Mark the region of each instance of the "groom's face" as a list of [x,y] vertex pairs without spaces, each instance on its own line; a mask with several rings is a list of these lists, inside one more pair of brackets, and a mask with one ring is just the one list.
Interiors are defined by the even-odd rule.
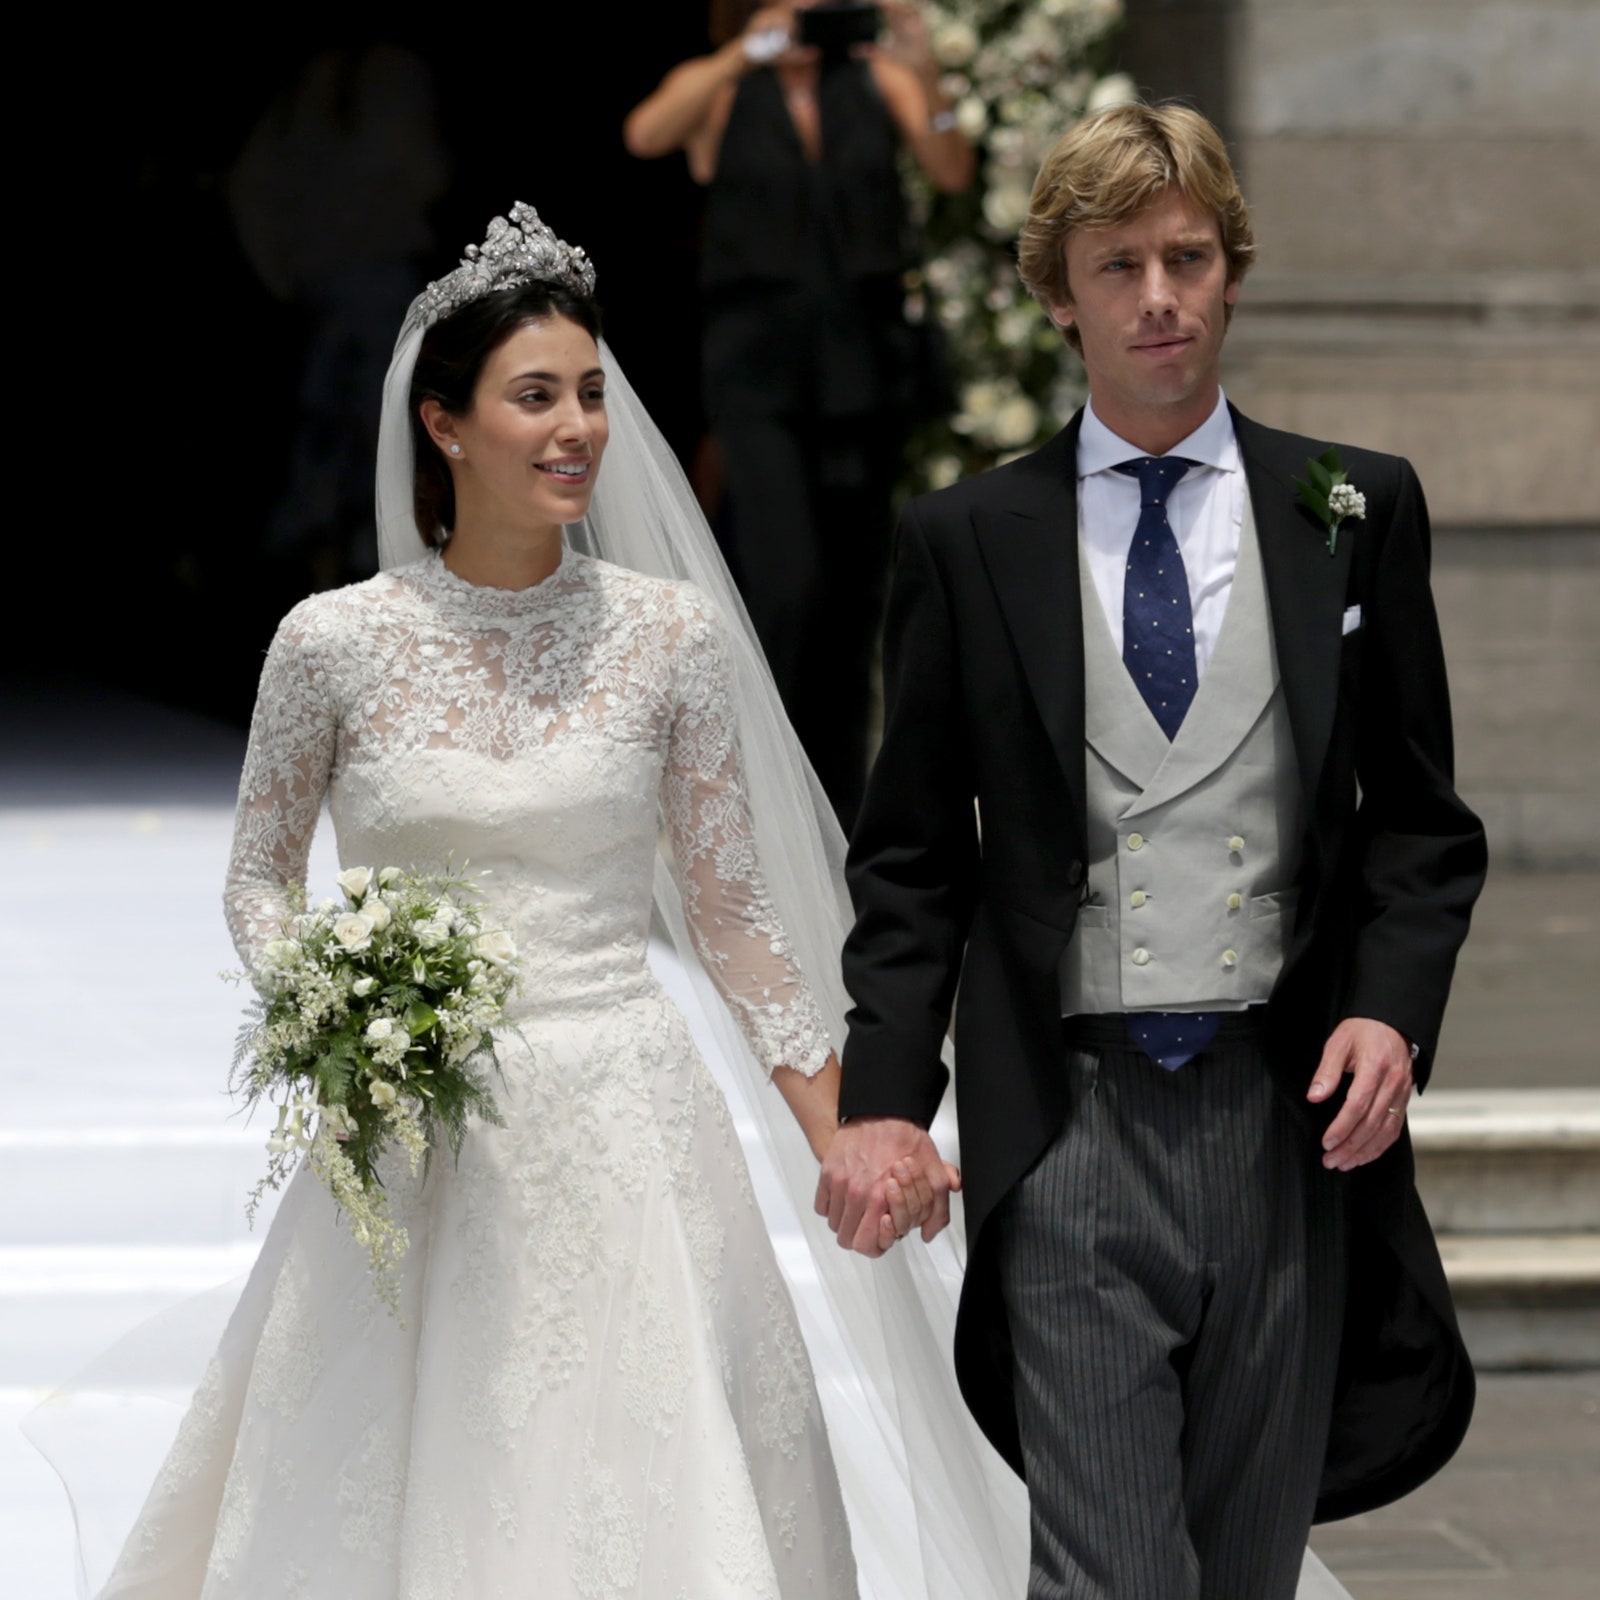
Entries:
[[1195,207],[1179,190],[1169,189],[1164,196],[1122,223],[1101,229],[1078,229],[1068,235],[1065,246],[1071,301],[1049,308],[1058,324],[1077,327],[1096,409],[1114,427],[1113,415],[1214,403],[1228,310],[1238,298],[1239,284],[1230,282],[1217,219]]

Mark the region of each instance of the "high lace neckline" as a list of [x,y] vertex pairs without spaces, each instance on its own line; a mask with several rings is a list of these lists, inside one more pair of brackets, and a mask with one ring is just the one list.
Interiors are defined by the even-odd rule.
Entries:
[[436,605],[454,615],[475,621],[503,623],[542,617],[582,584],[589,562],[562,541],[560,561],[552,571],[536,583],[520,589],[508,589],[471,582],[452,571],[444,562],[442,550],[433,550],[409,570]]

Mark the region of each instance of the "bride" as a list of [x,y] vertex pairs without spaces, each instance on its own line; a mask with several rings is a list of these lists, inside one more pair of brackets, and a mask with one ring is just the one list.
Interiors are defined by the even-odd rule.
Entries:
[[[485,870],[485,924],[511,930],[527,974],[501,1045],[503,1128],[474,1125],[457,1161],[437,1160],[424,1181],[388,1175],[394,1219],[410,1232],[398,1320],[376,1298],[364,1259],[317,1180],[301,1172],[289,1187],[232,1319],[105,1589],[108,1600],[294,1596],[368,1600],[703,1600],[1016,1597],[1026,1582],[1024,1494],[966,1417],[947,1358],[959,1264],[948,1239],[871,1264],[839,1250],[808,1204],[836,1110],[842,842],[786,724],[738,603],[675,465],[599,339],[592,265],[520,205],[457,270],[418,296],[403,328],[386,390],[379,463],[380,576],[300,603],[282,623],[262,672],[226,888],[230,927],[247,964],[279,930],[326,798],[344,864]],[[646,961],[652,927],[671,936],[692,975],[754,1147],[779,1175],[808,1253],[788,1270],[809,1292],[791,1301],[724,1097]],[[878,1225],[883,1248],[930,1216],[927,1188],[912,1173]],[[829,1354],[819,1392],[806,1347]]]

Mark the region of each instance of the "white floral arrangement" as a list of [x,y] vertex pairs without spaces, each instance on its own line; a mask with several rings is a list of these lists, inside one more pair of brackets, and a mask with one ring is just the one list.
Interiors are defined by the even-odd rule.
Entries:
[[277,1106],[277,1124],[267,1143],[270,1167],[246,1205],[251,1221],[266,1189],[279,1189],[303,1157],[325,1183],[371,1262],[374,1281],[386,1303],[397,1311],[398,1268],[409,1245],[406,1230],[393,1221],[379,1175],[379,1161],[392,1146],[402,1152],[413,1178],[445,1144],[458,1157],[469,1116],[502,1126],[488,1074],[498,1068],[493,1037],[518,978],[517,948],[508,932],[485,929],[469,901],[478,890],[459,874],[408,875],[393,867],[354,867],[338,874],[343,900],[329,898],[307,910],[302,892],[279,936],[267,942],[253,974],[226,973],[231,981],[251,977],[259,992],[240,1031],[231,1086],[251,1109],[262,1100]]
[[1338,534],[1343,523],[1349,520],[1364,520],[1366,516],[1366,498],[1350,480],[1337,448],[1331,448],[1307,462],[1308,480],[1292,479],[1299,500],[1321,523],[1327,532],[1327,549],[1331,557],[1336,554]]
[[934,315],[946,333],[959,407],[952,419],[924,430],[912,443],[912,488],[938,488],[1034,447],[1055,432],[1084,396],[1082,366],[1016,275],[1014,244],[1027,212],[1033,178],[1045,153],[1076,118],[1138,97],[1126,75],[1103,73],[1123,10],[1122,0],[938,0],[924,9],[932,47],[943,72],[941,87],[962,129],[979,148],[980,178],[966,195],[942,196],[912,173],[913,204],[928,244],[928,258],[907,304],[912,319]]

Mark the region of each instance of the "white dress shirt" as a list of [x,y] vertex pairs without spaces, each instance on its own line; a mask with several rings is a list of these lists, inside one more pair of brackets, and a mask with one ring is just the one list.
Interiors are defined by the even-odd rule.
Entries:
[[[1197,677],[1205,673],[1219,637],[1236,566],[1247,487],[1230,414],[1220,391],[1215,409],[1202,425],[1167,453],[1196,462],[1169,494],[1166,510],[1185,566],[1193,616]],[[1129,555],[1140,512],[1139,479],[1113,470],[1119,464],[1147,454],[1119,437],[1096,414],[1091,400],[1085,409],[1077,445],[1079,541],[1119,656],[1123,649],[1123,596]]]

